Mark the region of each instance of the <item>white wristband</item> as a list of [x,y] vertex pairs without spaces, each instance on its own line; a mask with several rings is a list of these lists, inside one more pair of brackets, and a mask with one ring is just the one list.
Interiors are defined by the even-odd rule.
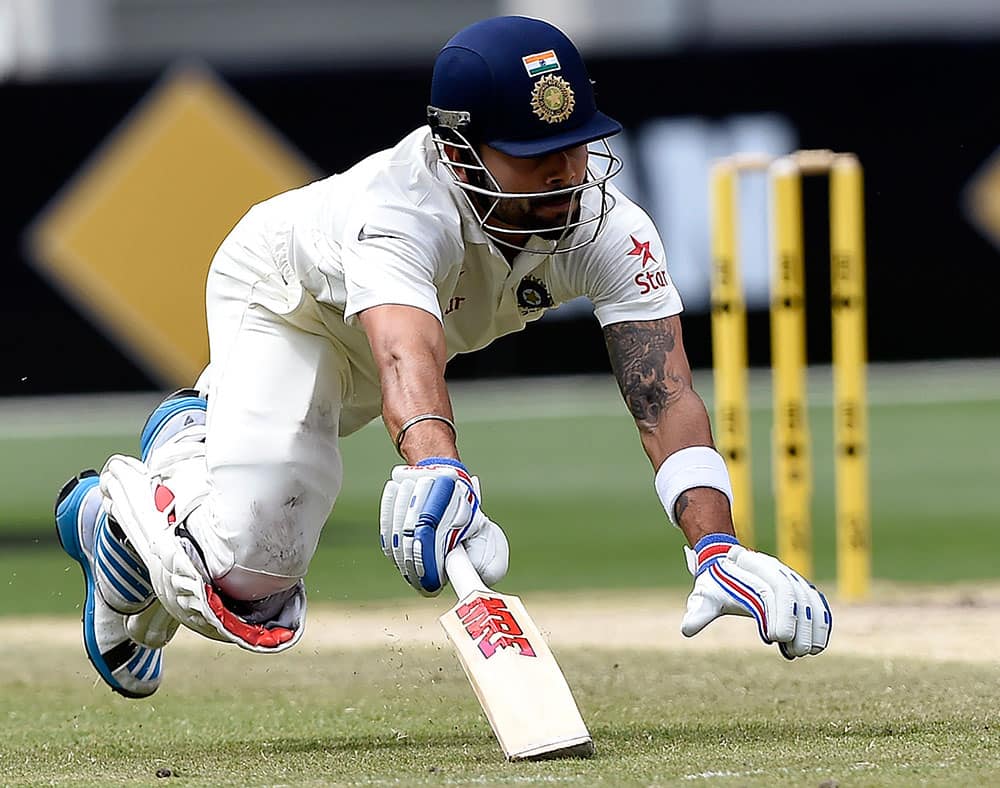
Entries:
[[715,449],[704,446],[693,446],[684,448],[668,456],[656,473],[654,483],[659,498],[671,523],[677,526],[674,516],[674,510],[678,497],[687,490],[698,487],[707,487],[715,489],[726,495],[732,507],[733,495],[730,478],[723,458]]

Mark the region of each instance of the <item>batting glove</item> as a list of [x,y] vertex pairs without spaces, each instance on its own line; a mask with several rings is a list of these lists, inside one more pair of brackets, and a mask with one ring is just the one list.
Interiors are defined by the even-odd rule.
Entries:
[[479,479],[471,475],[460,461],[448,458],[427,458],[413,466],[403,465],[394,467],[390,479],[384,487],[380,507],[380,539],[383,552],[396,566],[406,581],[424,596],[436,596],[447,582],[444,557],[459,543],[463,544],[471,561],[486,584],[491,585],[503,578],[507,572],[509,551],[506,537],[502,529],[481,511]]
[[690,570],[695,577],[694,587],[687,601],[687,609],[680,629],[687,638],[693,636],[718,617],[731,614],[754,617],[761,639],[767,644],[777,642],[782,655],[789,659],[819,653],[827,647],[832,626],[832,613],[824,595],[803,577],[772,556],[746,549],[732,536],[714,533],[699,540],[694,550],[684,547]]

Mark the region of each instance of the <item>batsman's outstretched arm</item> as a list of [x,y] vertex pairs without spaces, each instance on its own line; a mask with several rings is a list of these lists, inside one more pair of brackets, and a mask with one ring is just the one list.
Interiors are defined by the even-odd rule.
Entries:
[[625,401],[636,422],[646,452],[656,471],[655,488],[669,519],[681,529],[691,547],[685,547],[689,569],[696,578],[681,627],[683,635],[693,636],[719,616],[731,614],[754,617],[760,637],[766,643],[777,643],[786,659],[822,652],[828,644],[833,617],[825,597],[811,583],[776,558],[744,548],[735,537],[731,512],[732,490],[724,460],[714,449],[709,418],[703,402],[693,390],[689,365],[683,346],[679,316],[653,320],[608,324],[604,329],[610,359]]
[[508,543],[502,529],[482,512],[480,481],[460,462],[452,408],[444,377],[447,353],[443,328],[435,316],[417,307],[381,304],[359,314],[380,373],[384,424],[406,464],[395,466],[383,489],[379,514],[381,548],[408,583],[425,596],[436,596],[447,582],[445,556],[461,542],[482,579],[491,584],[503,579],[508,567]]
[[435,316],[424,310],[413,306],[387,304],[370,308],[360,313],[359,320],[366,333],[380,375],[383,421],[400,454],[412,464],[428,457],[442,457],[458,459],[452,407],[444,377],[447,353],[443,327]]
[[[657,320],[615,323],[605,326],[604,333],[611,363],[625,402],[636,423],[644,449],[655,469],[661,469],[668,458],[683,449],[694,447],[714,448],[709,417],[701,397],[693,389],[689,364],[684,350],[679,316],[674,316]],[[735,535],[729,502],[724,491],[708,486],[682,490],[667,515],[682,530],[692,547],[707,534],[720,533]]]

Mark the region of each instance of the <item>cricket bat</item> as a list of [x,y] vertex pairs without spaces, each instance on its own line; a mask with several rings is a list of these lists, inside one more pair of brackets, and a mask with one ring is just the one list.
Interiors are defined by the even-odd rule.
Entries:
[[565,757],[590,757],[594,752],[593,742],[563,674],[540,632],[518,597],[498,593],[485,586],[460,544],[446,556],[447,574],[459,599],[458,603],[439,619],[446,633],[455,646],[460,661],[501,747],[509,761],[536,760]]

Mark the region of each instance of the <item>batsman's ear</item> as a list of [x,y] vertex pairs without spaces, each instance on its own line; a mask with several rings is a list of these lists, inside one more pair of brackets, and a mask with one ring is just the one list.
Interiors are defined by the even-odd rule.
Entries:
[[[442,147],[445,156],[452,162],[459,165],[467,165],[474,166],[471,155],[464,149],[457,146],[445,143]],[[458,166],[453,168],[453,172],[458,179],[466,183],[470,182],[469,173],[465,166]]]

